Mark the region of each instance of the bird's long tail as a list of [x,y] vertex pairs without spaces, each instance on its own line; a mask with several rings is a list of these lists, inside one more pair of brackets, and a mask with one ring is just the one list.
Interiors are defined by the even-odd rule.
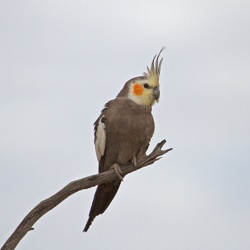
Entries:
[[98,186],[94,197],[89,215],[89,218],[87,222],[83,231],[86,232],[87,232],[95,217],[103,213],[108,207],[112,201],[118,190],[121,182],[120,181],[118,182],[112,183],[108,183],[102,184]]

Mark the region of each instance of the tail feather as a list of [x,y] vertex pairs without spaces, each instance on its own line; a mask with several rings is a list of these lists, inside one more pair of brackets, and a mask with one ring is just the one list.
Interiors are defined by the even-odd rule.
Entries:
[[83,230],[83,232],[87,232],[95,217],[89,217],[89,218]]
[[108,183],[102,184],[98,186],[94,197],[89,215],[89,218],[87,222],[83,231],[86,232],[87,232],[95,217],[105,212],[105,211],[108,207],[112,201],[118,190],[121,182],[120,181],[118,182],[112,183]]

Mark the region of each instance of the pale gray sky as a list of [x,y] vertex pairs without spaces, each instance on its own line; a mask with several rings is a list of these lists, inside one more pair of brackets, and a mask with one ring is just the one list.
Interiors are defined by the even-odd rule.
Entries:
[[98,116],[105,102],[115,97],[126,81],[144,72],[154,56],[162,46],[166,46],[161,77],[161,100],[153,108],[156,130],[150,147],[165,138],[174,150],[152,166],[127,176],[112,204],[104,214],[97,217],[87,234],[82,233],[89,211],[95,189],[86,190],[78,193],[65,201],[37,222],[34,231],[28,233],[16,249],[118,249],[219,250],[241,250],[250,249],[250,162],[249,158],[250,130],[250,2],[245,0],[229,1],[224,0],[200,1],[196,0],[162,1],[11,1],[2,0],[0,4],[0,159],[1,192],[0,245],[6,240],[23,218],[37,203],[53,194],[71,181],[97,172],[97,163],[93,142],[93,123]]

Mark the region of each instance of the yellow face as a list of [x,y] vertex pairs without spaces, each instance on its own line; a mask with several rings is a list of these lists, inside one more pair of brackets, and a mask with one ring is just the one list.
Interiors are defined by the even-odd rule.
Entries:
[[151,68],[147,67],[147,72],[143,72],[143,77],[140,77],[134,78],[125,84],[129,83],[129,90],[128,97],[136,103],[140,105],[152,106],[154,103],[159,101],[160,94],[159,85],[159,79],[161,67],[162,62],[163,58],[159,60],[159,57],[161,53],[165,48],[166,47],[163,47],[158,54],[153,59],[151,64]]
[[159,82],[153,81],[149,79],[150,80],[135,81],[137,82],[131,83],[129,94],[129,98],[135,102],[136,103],[140,105],[152,106],[154,103],[159,101],[160,92],[159,89]]

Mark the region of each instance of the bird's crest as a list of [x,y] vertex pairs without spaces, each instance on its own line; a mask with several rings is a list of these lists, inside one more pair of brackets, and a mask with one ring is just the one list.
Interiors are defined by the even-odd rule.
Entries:
[[162,48],[158,54],[159,55],[155,55],[153,59],[151,64],[151,68],[147,67],[147,72],[145,72],[143,73],[144,77],[148,79],[153,85],[159,85],[159,78],[160,74],[161,66],[163,59],[162,57],[159,62],[159,57],[161,53],[165,48],[166,47],[162,47]]

